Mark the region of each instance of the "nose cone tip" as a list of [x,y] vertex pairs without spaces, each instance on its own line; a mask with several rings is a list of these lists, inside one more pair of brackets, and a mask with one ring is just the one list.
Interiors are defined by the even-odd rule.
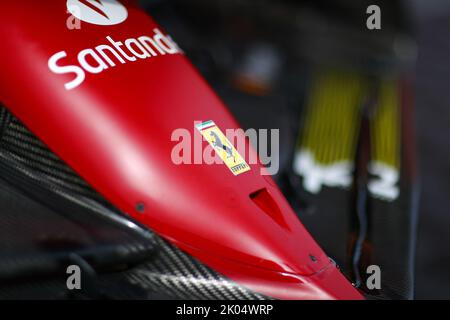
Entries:
[[246,287],[252,291],[274,299],[289,300],[360,300],[365,299],[359,292],[344,276],[338,269],[334,263],[330,262],[320,270],[312,274],[307,275],[291,272],[270,270],[263,268],[228,260],[209,260],[214,269],[239,285]]
[[[285,300],[363,300],[364,298],[359,292],[341,273],[334,265],[330,265],[328,268],[316,274],[307,277],[293,274],[287,276],[293,279],[297,279],[297,281],[281,282],[274,281],[263,287],[253,288],[257,291],[273,298]],[[284,275],[279,274],[280,277]]]
[[[360,300],[364,299],[357,289],[353,287],[351,283],[343,276],[337,268],[334,265],[321,272],[308,277],[302,277],[303,283],[298,283],[290,285],[288,290],[276,290],[271,292],[267,292],[267,294],[275,298],[293,300]],[[288,289],[287,284],[283,288]]]

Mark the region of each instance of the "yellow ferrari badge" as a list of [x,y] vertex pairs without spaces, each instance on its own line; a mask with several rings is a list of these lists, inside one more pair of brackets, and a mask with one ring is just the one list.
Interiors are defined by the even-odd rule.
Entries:
[[202,135],[214,149],[219,156],[225,164],[231,171],[235,176],[241,174],[250,170],[250,166],[246,163],[244,159],[238,152],[222,132],[213,121],[210,120],[196,125],[197,130],[199,130]]

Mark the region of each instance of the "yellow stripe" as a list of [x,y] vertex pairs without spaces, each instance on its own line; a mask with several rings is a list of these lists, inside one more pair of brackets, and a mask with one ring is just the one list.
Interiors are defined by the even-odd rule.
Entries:
[[362,96],[367,86],[367,82],[365,78],[359,74],[340,71],[321,72],[314,81],[309,102],[306,108],[306,113],[303,119],[303,128],[299,147],[303,149],[307,149],[312,152],[317,162],[321,164],[330,164],[338,161],[347,160],[353,160],[356,149],[356,143],[360,122],[360,108],[362,101]]
[[371,122],[372,152],[372,160],[384,163],[393,167],[394,168],[399,169],[400,165],[400,137],[401,133],[400,112],[400,97],[396,79],[386,79],[381,82],[379,104],[374,117]]

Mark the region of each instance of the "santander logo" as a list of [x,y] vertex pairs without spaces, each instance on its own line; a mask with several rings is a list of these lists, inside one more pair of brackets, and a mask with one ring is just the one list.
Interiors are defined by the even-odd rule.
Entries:
[[142,35],[137,37],[133,37],[120,41],[116,41],[110,36],[106,36],[106,43],[98,43],[95,47],[82,50],[76,54],[78,64],[67,65],[66,57],[75,53],[69,53],[64,50],[56,53],[49,58],[48,62],[48,66],[51,71],[56,74],[66,74],[74,76],[74,79],[64,84],[66,90],[70,90],[74,89],[83,83],[88,75],[94,75],[119,66],[142,60],[153,60],[160,56],[169,55],[182,54],[183,52],[172,39],[171,37],[163,33],[156,27],[151,35]]
[[126,7],[116,0],[67,0],[67,9],[75,18],[88,23],[99,25],[115,25],[127,20],[128,14]]
[[[86,78],[112,69],[119,68],[126,64],[146,60],[150,63],[161,56],[170,55],[183,54],[183,52],[173,40],[170,36],[164,33],[156,27],[149,35],[142,34],[117,41],[110,36],[105,36],[103,43],[97,43],[91,47],[77,52],[62,50],[52,55],[48,61],[48,67],[53,74],[70,76],[70,81],[64,84],[65,90],[73,90],[82,84]],[[116,0],[67,0],[67,8],[76,18],[89,23],[100,25],[111,25],[118,24],[126,20],[128,16],[127,9]],[[69,59],[76,56],[76,59]],[[67,63],[72,60],[71,64]]]

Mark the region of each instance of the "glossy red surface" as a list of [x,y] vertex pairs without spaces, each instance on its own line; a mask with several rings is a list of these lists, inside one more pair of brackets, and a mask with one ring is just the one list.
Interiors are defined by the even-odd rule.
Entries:
[[[143,60],[121,64],[97,74],[87,74],[84,82],[73,90],[66,90],[63,85],[73,79],[72,75],[57,75],[48,69],[48,59],[57,52],[66,51],[67,58],[60,60],[66,64],[76,64],[76,54],[84,49],[107,43],[107,35],[117,41],[153,34],[156,23],[132,3],[127,2],[128,18],[120,24],[109,26],[96,25],[82,22],[80,30],[70,30],[65,26],[69,15],[66,11],[66,1],[9,1],[0,3],[1,38],[0,63],[0,100],[57,154],[95,188],[119,208],[222,274],[254,290],[276,298],[299,299],[358,299],[363,298],[339,272],[301,224],[274,183],[260,175],[259,165],[251,165],[251,171],[235,177],[225,165],[175,165],[171,160],[171,152],[176,143],[171,140],[172,132],[178,128],[185,128],[195,135],[194,121],[212,120],[223,130],[240,127],[219,99],[182,54],[162,55]],[[249,195],[265,188],[262,196],[252,200]],[[145,212],[136,211],[136,203],[145,203]]]

